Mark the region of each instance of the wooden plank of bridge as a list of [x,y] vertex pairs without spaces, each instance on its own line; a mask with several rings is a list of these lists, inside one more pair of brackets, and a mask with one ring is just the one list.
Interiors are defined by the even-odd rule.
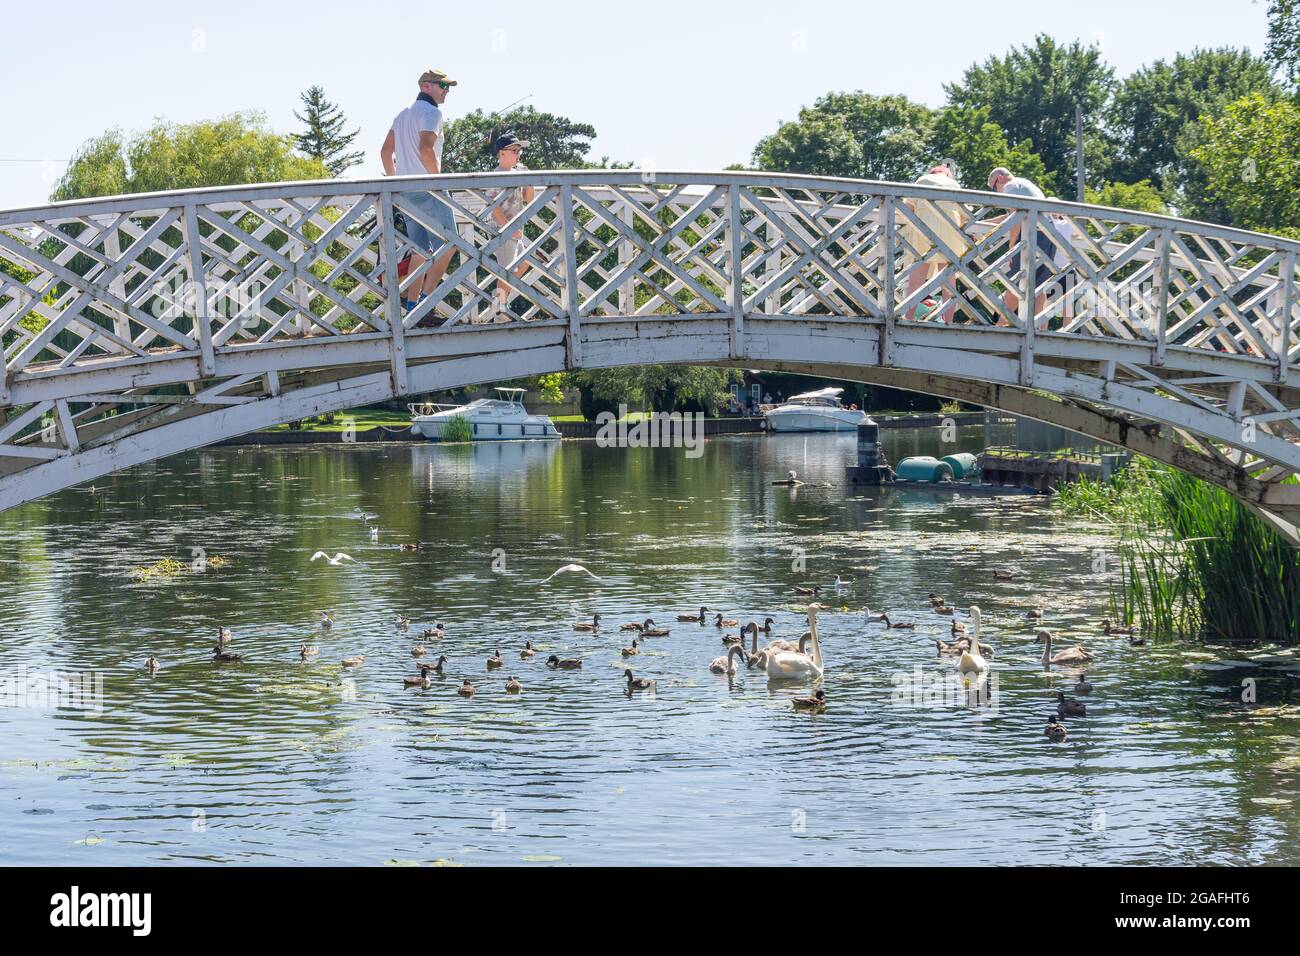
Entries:
[[1019,378],[1020,384],[1028,387],[1033,385],[1034,340],[1036,327],[1035,300],[1037,292],[1036,273],[1038,265],[1038,245],[1037,241],[1038,211],[1035,207],[1025,211],[1019,241],[1022,247],[1022,265],[1026,271],[1020,304],[1019,314],[1022,324],[1022,336],[1020,350],[1020,367]]
[[573,211],[573,186],[567,181],[561,188],[561,214],[563,225],[563,245],[565,260],[565,286],[566,306],[569,329],[568,336],[567,367],[576,368],[581,365],[580,316],[580,305],[576,256],[576,232]]
[[743,229],[741,215],[740,188],[738,184],[731,184],[729,192],[729,222],[727,226],[730,254],[730,285],[729,294],[732,313],[730,341],[730,358],[736,358],[745,354],[744,340],[744,297],[743,284],[742,235]]
[[391,190],[384,189],[380,195],[385,274],[385,310],[390,336],[390,370],[392,378],[394,395],[400,396],[409,394],[401,300],[397,270],[397,247],[392,194]]
[[204,377],[215,375],[215,361],[209,317],[207,289],[202,257],[202,241],[196,214],[196,202],[192,201],[184,204],[184,218],[190,279],[195,295],[195,311],[194,322],[200,349],[200,359],[201,371]]
[[879,345],[878,365],[889,367],[895,364],[894,336],[897,319],[895,261],[896,252],[895,235],[896,200],[894,196],[885,196],[884,201],[884,253],[882,261],[883,281],[883,321]]

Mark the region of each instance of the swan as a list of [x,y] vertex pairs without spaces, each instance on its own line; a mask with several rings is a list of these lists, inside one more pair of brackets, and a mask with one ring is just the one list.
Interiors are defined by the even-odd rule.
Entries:
[[823,676],[824,666],[819,644],[816,620],[822,605],[810,604],[807,611],[810,631],[800,641],[801,648],[810,639],[812,647],[812,655],[795,651],[775,651],[766,657],[766,669],[769,681],[785,679],[815,679]]
[[323,558],[332,566],[337,566],[341,564],[345,561],[356,563],[354,558],[342,552],[336,552],[332,558],[326,552],[317,550],[310,559],[313,562],[319,559]]
[[972,624],[972,632],[969,642],[969,647],[962,652],[957,664],[958,673],[981,675],[989,670],[988,664],[981,652],[980,641],[980,609],[976,606],[971,606],[968,613]]
[[1053,664],[1087,664],[1093,660],[1094,655],[1078,645],[1052,654],[1052,644],[1053,636],[1049,631],[1039,630],[1036,640],[1045,643],[1042,661],[1045,668]]
[[548,582],[560,574],[569,573],[585,573],[593,579],[597,581],[602,580],[580,564],[567,564],[558,569],[541,583]]
[[736,655],[744,656],[743,646],[735,645],[729,649],[727,655],[715,658],[709,665],[710,673],[732,676],[738,672],[734,660]]

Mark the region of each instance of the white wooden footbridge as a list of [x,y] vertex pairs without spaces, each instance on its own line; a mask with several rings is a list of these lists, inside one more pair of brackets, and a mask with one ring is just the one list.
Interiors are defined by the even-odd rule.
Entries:
[[[1300,422],[1298,242],[1201,223],[1099,207],[899,184],[749,173],[651,173],[600,170],[293,183],[127,196],[0,212],[0,325],[6,370],[0,386],[0,510],[126,467],[290,420],[431,390],[577,368],[682,363],[793,371],[895,386],[969,401],[1050,422],[1172,464],[1232,492],[1296,542],[1300,508]],[[455,256],[441,284],[409,315],[392,294],[407,246],[393,213],[424,222],[402,193],[430,189],[456,210]],[[507,324],[479,324],[503,268],[496,251],[519,228],[524,234],[513,285],[522,317]],[[503,177],[536,187],[536,197],[503,233],[492,219]],[[403,286],[421,281],[428,263],[403,278]]]

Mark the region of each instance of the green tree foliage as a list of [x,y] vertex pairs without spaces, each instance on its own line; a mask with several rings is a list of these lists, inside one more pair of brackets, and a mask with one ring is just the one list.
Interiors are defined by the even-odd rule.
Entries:
[[630,409],[640,407],[656,411],[670,412],[675,410],[698,411],[715,414],[729,396],[728,385],[743,380],[743,374],[737,370],[697,366],[652,365],[644,366],[574,372],[572,380],[582,392],[584,415],[592,418],[596,412],[615,409],[622,402]]
[[1099,188],[1088,187],[1085,192],[1085,201],[1090,204],[1134,210],[1148,213],[1164,215],[1169,213],[1169,209],[1160,192],[1148,179],[1134,184],[1119,182],[1106,182]]
[[530,143],[523,156],[524,164],[531,169],[568,169],[601,166],[609,162],[605,157],[599,165],[585,159],[597,132],[592,125],[573,121],[565,117],[539,111],[528,105],[494,116],[477,110],[446,123],[443,163],[447,172],[481,172],[494,170],[498,162],[496,153],[489,148],[493,138],[505,132],[511,132]]
[[1189,213],[1240,227],[1300,237],[1300,154],[1296,153],[1300,138],[1300,105],[1291,100],[1272,100],[1261,94],[1253,94],[1228,105],[1220,114],[1201,118],[1205,140],[1192,150],[1192,159],[1199,163],[1206,179],[1203,205],[1190,209]]
[[303,124],[304,130],[291,136],[300,153],[323,163],[332,176],[340,176],[349,168],[363,161],[364,151],[349,149],[360,130],[346,131],[346,120],[341,108],[327,99],[321,86],[313,85],[300,95],[304,109],[303,113],[294,112],[294,116]]
[[1118,86],[1109,113],[1118,151],[1111,173],[1114,178],[1132,182],[1148,179],[1171,197],[1186,190],[1194,173],[1189,167],[1187,152],[1200,128],[1200,117],[1219,111],[1225,104],[1257,91],[1272,98],[1280,91],[1271,76],[1270,64],[1246,50],[1222,48],[1177,55],[1172,62],[1160,60],[1126,77]]
[[128,138],[115,129],[82,145],[50,196],[53,201],[119,194],[252,183],[329,178],[323,162],[295,155],[291,139],[268,131],[261,113],[234,113],[219,119],[180,125],[163,121]]
[[881,96],[860,92],[830,93],[818,99],[812,107],[802,108],[796,121],[781,124],[778,131],[760,141],[753,152],[753,166],[762,170],[878,180],[910,181],[920,174],[931,159],[929,145],[935,115],[931,109],[899,95]]
[[989,107],[963,107],[949,106],[939,112],[935,125],[930,154],[935,158],[951,158],[957,165],[957,177],[965,188],[986,190],[989,170],[1003,165],[1017,174],[1042,185],[1048,179],[1042,159],[1033,151],[1029,139],[1010,145],[1003,129],[990,119]]
[[1104,174],[1109,162],[1110,148],[1102,126],[1104,108],[1114,84],[1113,69],[1104,62],[1100,52],[1095,46],[1084,46],[1077,41],[1065,46],[1046,35],[1038,35],[1033,44],[1015,48],[1001,58],[993,57],[967,68],[961,82],[945,86],[950,105],[961,108],[988,107],[990,119],[1003,129],[1009,142],[1020,143],[1027,140],[1047,168],[1045,190],[1073,181],[1075,158],[1075,108],[1082,105],[1084,115],[1085,157],[1089,169]]
[[1268,37],[1265,55],[1278,72],[1293,89],[1300,93],[1300,0],[1269,0],[1268,13]]

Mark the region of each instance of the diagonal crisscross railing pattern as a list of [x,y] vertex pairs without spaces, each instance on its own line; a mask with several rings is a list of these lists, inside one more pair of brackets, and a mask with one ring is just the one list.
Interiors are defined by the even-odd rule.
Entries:
[[[1234,492],[1294,537],[1300,497],[1290,478],[1300,470],[1299,242],[1201,223],[1082,205],[919,186],[745,173],[650,173],[600,170],[278,184],[111,198],[0,213],[0,336],[6,369],[0,384],[0,508],[130,465],[293,418],[432,389],[572,368],[670,361],[796,369],[981,398],[1165,458]],[[413,310],[405,312],[394,287],[414,299],[434,265],[411,245],[401,221],[422,225],[453,252],[445,273]],[[430,191],[453,211],[455,229],[442,227],[412,198]],[[495,221],[510,185],[534,190],[508,225]],[[512,309],[505,317],[491,307],[497,285],[508,286]]]

